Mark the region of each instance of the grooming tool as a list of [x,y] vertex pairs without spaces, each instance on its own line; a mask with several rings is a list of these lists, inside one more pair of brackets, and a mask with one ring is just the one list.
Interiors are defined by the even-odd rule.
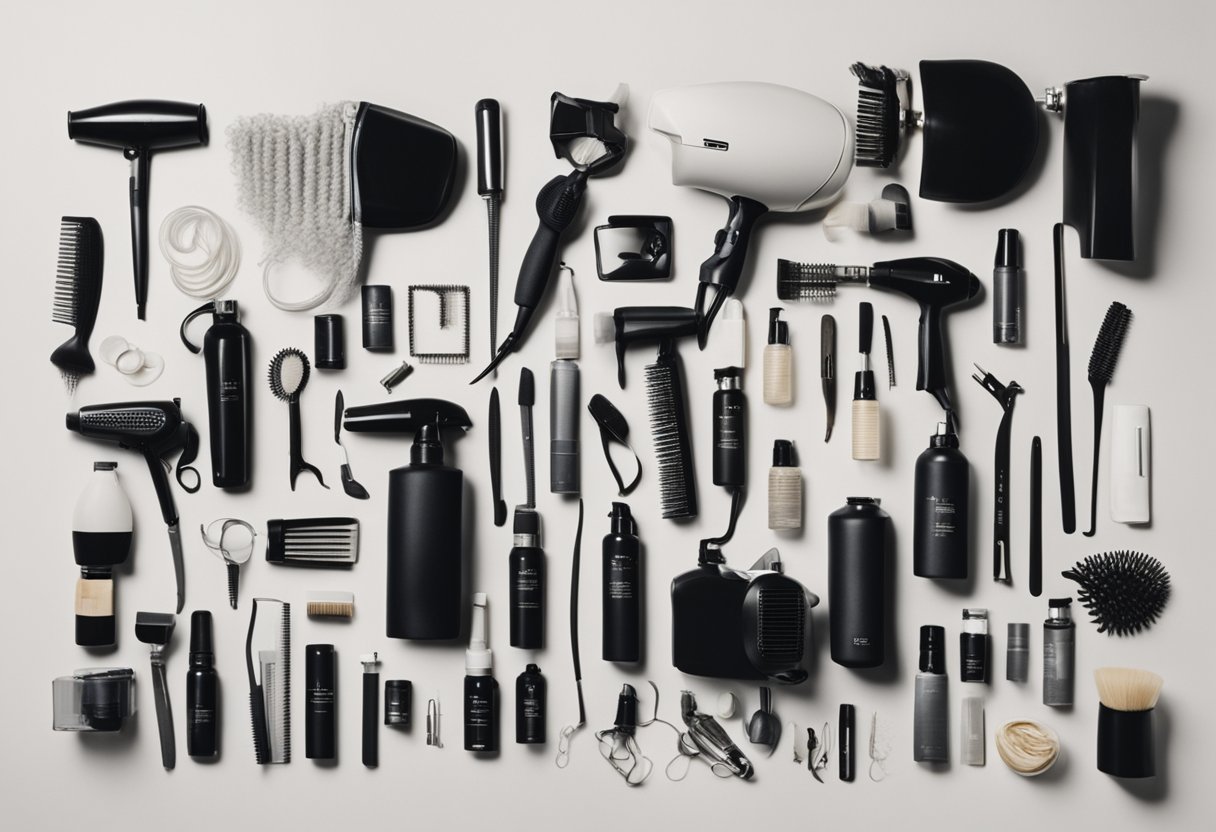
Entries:
[[539,192],[536,203],[539,225],[524,256],[517,281],[514,300],[518,310],[514,325],[488,366],[473,380],[474,384],[491,371],[519,346],[525,336],[533,315],[543,297],[558,258],[562,238],[579,214],[589,179],[610,172],[624,160],[627,138],[614,122],[627,94],[627,87],[620,85],[610,101],[603,102],[572,98],[556,92],[551,96],[550,119],[550,138],[557,158],[565,158],[574,168],[569,174],[552,178]]
[[[384,725],[406,729],[410,727],[412,719],[412,684],[411,680],[391,679],[385,681]],[[365,660],[369,654],[365,654],[360,657],[361,661]],[[372,653],[371,657],[377,657],[376,663],[378,666],[378,654]]]
[[747,724],[747,735],[750,742],[768,747],[770,756],[776,751],[781,734],[781,722],[773,710],[772,701],[772,689],[768,686],[760,686],[760,707],[751,717]]
[[627,504],[613,501],[610,516],[610,531],[602,540],[602,657],[605,662],[638,662],[642,659],[643,595],[643,580],[641,550],[636,523]]
[[995,743],[999,756],[1011,770],[1024,777],[1034,777],[1047,771],[1055,764],[1060,752],[1060,741],[1055,732],[1040,723],[1027,720],[1019,720],[1004,724],[995,734]]
[[156,100],[130,100],[69,112],[67,122],[69,138],[83,143],[118,149],[130,163],[129,194],[133,268],[138,319],[144,320],[148,285],[148,215],[150,164],[152,152],[203,145],[208,141],[207,111],[202,104]]
[[72,675],[54,678],[52,686],[53,706],[53,730],[73,732],[119,732],[135,711],[135,690],[134,671],[129,668],[90,668],[75,671]]
[[443,747],[441,736],[441,712],[438,698],[428,698],[426,718],[426,742],[427,746],[439,748]]
[[[889,754],[889,745],[885,736],[879,734],[879,725],[877,712],[873,712],[871,720],[868,753],[870,763],[868,769],[868,776],[874,782],[881,782],[886,776],[885,762]],[[875,770],[881,773],[881,776],[875,776]]]
[[727,222],[715,236],[713,254],[701,266],[695,309],[699,347],[705,347],[710,326],[726,299],[736,293],[742,276],[755,223],[767,213],[807,211],[825,206],[839,194],[852,168],[853,141],[846,117],[835,106],[813,95],[784,86],[755,82],[726,82],[660,90],[652,96],[647,126],[672,142],[672,184],[697,188],[722,196],[730,202]]
[[252,525],[241,519],[221,518],[204,527],[200,523],[200,531],[204,545],[218,557],[225,564],[226,570],[229,603],[232,609],[237,609],[240,566],[247,562],[252,554],[256,538],[256,533]]
[[1064,226],[1060,222],[1053,226],[1055,330],[1056,334],[1056,412],[1058,463],[1061,497],[1061,510],[1063,530],[1067,535],[1076,531],[1075,485],[1073,459],[1071,409],[1070,344],[1068,336],[1064,252]]
[[[178,332],[185,347],[196,355],[201,351],[205,359],[213,486],[224,489],[244,489],[250,485],[252,461],[252,444],[251,335],[241,323],[238,303],[234,300],[218,300],[207,302],[193,311],[182,322]],[[213,314],[212,325],[207,329],[201,349],[186,337],[186,328],[194,318],[207,313]]]
[[513,520],[513,546],[510,553],[508,566],[509,586],[509,629],[511,646],[524,649],[543,649],[545,627],[545,555],[541,545],[541,516],[532,508],[516,507]]
[[1030,469],[1029,544],[1028,548],[1029,570],[1028,580],[1030,593],[1034,598],[1042,595],[1043,542],[1042,537],[1043,526],[1042,521],[1042,446],[1040,437],[1036,436],[1032,439]]
[[778,439],[774,441],[772,464],[769,472],[768,489],[768,527],[773,530],[797,530],[802,528],[802,477],[801,470],[795,463],[793,443],[789,440]]
[[[628,496],[636,487],[640,481],[642,472],[640,459],[628,440],[629,427],[623,415],[603,394],[595,394],[589,402],[587,407],[599,429],[604,455],[613,476],[618,486],[618,494],[622,497]],[[633,455],[638,468],[630,484],[625,483],[610,453],[609,444],[613,440],[627,448]]]
[[836,323],[834,317],[826,313],[821,319],[820,375],[826,414],[825,443],[830,440],[835,421],[836,389],[835,379],[836,367]]
[[[305,311],[329,302],[336,307],[347,302],[356,287],[366,246],[363,231],[405,231],[439,224],[451,199],[458,165],[458,145],[451,133],[425,120],[375,104],[349,101],[325,106],[307,117],[262,115],[237,119],[228,130],[228,143],[238,181],[238,202],[264,234],[262,286],[271,304],[286,311]],[[319,290],[299,300],[288,299],[272,285],[273,270],[291,262],[312,275],[303,282],[320,283]]]
[[943,627],[934,625],[925,625],[920,628],[919,670],[915,679],[913,740],[914,750],[913,759],[917,762],[941,763],[949,761],[947,693],[948,688],[945,661],[945,631]]
[[637,307],[617,307],[612,314],[597,313],[594,319],[595,339],[597,343],[614,342],[618,367],[618,382],[621,389],[625,389],[625,350],[631,345],[645,343],[662,343],[695,333],[697,325],[694,310],[684,307],[635,306]]
[[808,727],[806,744],[807,752],[807,767],[818,782],[823,783],[816,767],[820,742],[813,728]]
[[719,695],[717,703],[717,716],[723,719],[730,719],[734,717],[738,709],[739,704],[738,699],[733,692],[725,691]]
[[962,615],[962,628],[960,634],[960,678],[961,682],[987,683],[990,639],[988,632],[988,610],[980,608],[964,608]]
[[856,740],[855,707],[850,704],[841,704],[839,710],[838,737],[839,742],[838,757],[838,777],[843,782],[853,782],[855,775],[855,750]]
[[769,310],[768,342],[764,350],[763,365],[763,399],[766,404],[781,406],[792,404],[793,399],[793,389],[792,352],[788,322],[779,319],[782,308],[774,307]]
[[684,387],[682,365],[673,341],[667,340],[661,345],[656,361],[645,368],[646,393],[652,438],[652,451],[656,459],[660,489],[660,504],[663,519],[682,519],[695,517],[697,513],[697,500],[689,421]]
[[779,683],[796,684],[808,679],[813,638],[811,612],[820,599],[797,581],[785,575],[778,550],[770,549],[747,570],[729,569],[720,550],[702,546],[697,569],[677,575],[671,585],[673,665],[686,674],[719,678],[772,680]]
[[798,737],[798,728],[796,722],[789,722],[789,732],[793,739],[792,747],[793,751],[792,761],[798,766],[804,761],[800,749],[800,743]]
[[[410,355],[423,364],[462,364],[468,361],[470,353],[470,288],[465,285],[411,285],[408,290],[408,314],[410,345]],[[419,324],[424,318],[419,310],[427,305],[419,296],[432,296],[437,306],[438,334],[432,330],[428,336]]]
[[1156,776],[1156,755],[1152,713],[1158,702],[1163,682],[1162,677],[1149,671],[1107,667],[1095,670],[1094,675],[1100,701],[1098,719],[1097,766],[1100,771],[1121,778],[1146,778]]
[[713,716],[698,711],[695,696],[691,691],[684,690],[681,696],[681,716],[687,728],[685,736],[706,759],[715,771],[720,767],[737,777],[748,781],[754,774],[754,767]]
[[392,287],[387,285],[378,284],[361,286],[362,334],[362,345],[365,350],[371,351],[392,352],[394,348],[394,321]]
[[609,215],[607,224],[594,228],[594,240],[598,278],[603,281],[632,281],[669,279],[672,273],[673,239],[673,224],[670,217],[645,215]]
[[387,392],[391,394],[397,385],[398,385],[414,372],[414,367],[407,362],[409,361],[403,361],[400,365],[392,370],[382,378],[380,379],[379,383]]
[[156,381],[163,372],[165,364],[162,356],[157,353],[142,350],[117,335],[105,337],[99,346],[99,356],[104,363],[115,368],[130,385],[138,387],[145,387]]
[[1043,638],[1043,677],[1042,700],[1044,705],[1059,707],[1070,707],[1073,703],[1073,683],[1075,660],[1075,626],[1071,618],[1071,598],[1051,598],[1049,602],[1049,617],[1044,621]]
[[970,473],[969,462],[959,449],[959,439],[947,422],[938,422],[936,433],[929,440],[929,447],[917,457],[914,476],[913,572],[915,576],[930,578],[965,579],[969,571],[970,536],[969,531]]
[[307,759],[336,760],[337,706],[337,671],[335,650],[333,644],[307,644],[305,650],[305,755]]
[[310,618],[326,618],[351,619],[354,615],[354,593],[338,591],[314,591],[307,592],[306,599],[306,615]]
[[828,595],[837,601],[829,606],[830,655],[833,661],[841,666],[855,668],[879,667],[885,662],[886,650],[888,588],[894,578],[891,574],[893,528],[890,515],[882,509],[878,498],[848,497],[846,505],[829,514],[827,523],[828,545]]
[[544,744],[546,740],[546,686],[546,681],[537,664],[530,662],[516,680],[516,744]]
[[246,640],[246,658],[255,759],[258,764],[289,763],[291,758],[291,643],[290,604],[276,599],[254,598]]
[[487,597],[485,593],[474,593],[472,599],[473,613],[469,646],[465,652],[464,707],[464,747],[466,751],[491,753],[498,751],[499,740],[498,719],[498,685],[492,674],[493,667],[492,652],[488,647],[487,632]]
[[344,399],[342,391],[338,390],[335,397],[334,435],[336,443],[342,451],[343,462],[340,469],[340,477],[345,493],[352,498],[364,500],[369,499],[370,495],[364,487],[354,479],[350,465],[349,453],[341,441],[341,433],[342,421],[345,411]]
[[640,785],[647,779],[653,768],[651,760],[643,754],[636,740],[638,704],[636,689],[632,685],[624,684],[618,698],[617,708],[613,728],[595,732],[601,755],[630,787]]
[[1140,84],[1148,78],[1143,75],[1110,75],[1068,82],[1062,90],[1056,87],[1047,88],[1040,102],[1050,112],[1064,112],[1064,162],[1063,211],[1064,223],[1076,229],[1080,238],[1082,258],[1131,261],[1135,258],[1134,243],[1137,207],[1137,127],[1140,105]]
[[267,520],[267,539],[266,562],[280,565],[331,568],[349,568],[358,561],[359,520],[348,517],[324,517],[320,518],[277,519]]
[[820,734],[816,735],[814,731],[808,728],[808,768],[817,782],[824,783],[820,772],[827,770],[830,759],[832,747],[831,727],[829,723],[824,723]]
[[730,298],[724,306],[722,322],[719,329],[722,333],[718,339],[724,346],[719,364],[722,366],[746,368],[746,343],[747,327],[744,306],[738,298]]
[[299,399],[310,377],[310,367],[307,355],[295,348],[284,348],[276,354],[269,365],[268,376],[271,391],[278,399],[287,402],[289,410],[289,469],[291,489],[295,490],[296,480],[300,472],[306,470],[313,474],[324,488],[330,488],[324,483],[321,471],[303,459],[301,450],[302,434]]
[[186,742],[188,755],[197,758],[218,756],[219,711],[220,702],[218,675],[214,668],[214,660],[211,612],[204,610],[196,610],[191,615],[189,669],[186,680]]
[[1022,285],[1024,281],[1019,234],[1016,229],[1003,228],[999,232],[993,275],[993,297],[992,302],[993,324],[993,343],[998,345],[1017,344],[1021,343],[1022,301]]
[[503,122],[500,104],[496,99],[480,99],[475,106],[477,146],[477,183],[478,193],[486,203],[488,227],[489,331],[490,360],[494,358],[498,343],[497,332],[497,317],[499,282],[499,257],[500,213],[504,190],[505,169],[504,165],[502,131]]
[[518,388],[518,404],[520,408],[521,437],[523,450],[526,498],[523,507],[527,509],[535,509],[535,458],[533,409],[535,401],[535,385],[534,376],[529,368],[523,367],[520,372],[520,378]]
[[835,228],[849,228],[857,232],[875,234],[891,231],[912,232],[912,223],[909,194],[903,186],[896,183],[889,183],[882,189],[880,197],[865,203],[847,202],[837,203],[828,211],[823,220],[824,235],[830,240],[835,240]]
[[320,370],[344,370],[346,366],[344,317],[338,314],[314,315],[314,341],[315,367]]
[[896,385],[893,345],[890,323],[886,315],[881,316],[883,329],[886,358],[888,373],[889,389],[893,389]]
[[881,442],[880,411],[876,396],[876,386],[870,359],[873,334],[873,306],[867,302],[860,302],[859,307],[859,341],[860,369],[856,372],[852,408],[852,459],[863,461],[874,461],[879,459]]
[[800,263],[778,259],[778,299],[789,301],[833,296],[839,284],[863,285],[901,293],[915,300],[919,306],[917,390],[926,390],[934,397],[956,427],[957,419],[949,395],[948,366],[948,345],[945,338],[944,319],[949,310],[977,298],[981,290],[980,280],[958,263],[940,258],[908,258],[876,263],[872,267]]
[[103,239],[99,223],[94,218],[65,216],[61,219],[52,318],[54,322],[65,324],[74,328],[72,337],[52,352],[51,361],[59,369],[69,396],[74,392],[81,377],[93,373],[96,367],[87,347],[96,321],[103,279],[104,253]]
[[737,366],[714,370],[714,377],[718,389],[713,393],[713,444],[712,467],[714,484],[725,488],[732,498],[727,530],[720,536],[701,541],[701,545],[720,547],[732,539],[743,500],[747,478],[746,473],[747,399],[742,389],[743,370]]
[[235,277],[241,263],[241,250],[239,240],[231,226],[214,212],[199,206],[191,205],[178,208],[168,214],[161,223],[159,235],[159,246],[162,257],[168,262],[170,276],[175,286],[186,295],[196,298],[215,299],[222,295]]
[[162,764],[167,771],[175,768],[176,752],[174,729],[165,662],[165,655],[175,627],[175,615],[164,613],[137,612],[135,634],[139,641],[150,645],[151,656],[150,660],[161,752]]
[[1151,626],[1161,614],[1171,593],[1170,577],[1159,560],[1139,552],[1121,550],[1088,556],[1060,574],[1079,585],[1078,597],[1100,632],[1120,636],[1137,634]]
[[489,437],[489,465],[495,526],[502,527],[506,523],[507,509],[505,501],[502,497],[501,452],[501,421],[500,400],[497,388],[493,387],[489,399],[488,427]]
[[[380,675],[378,669],[380,663],[377,652],[359,655],[359,659],[362,669],[362,762],[365,767],[374,768],[378,766],[378,732]],[[406,712],[408,721],[408,705]]]
[[985,727],[984,700],[980,697],[965,697],[962,702],[962,708],[960,728],[960,758],[963,765],[985,766]]
[[1097,495],[1100,461],[1099,453],[1105,391],[1111,380],[1132,316],[1131,312],[1124,304],[1117,302],[1112,302],[1106,313],[1093,349],[1088,368],[1088,379],[1093,392],[1094,412],[1094,439],[1090,528],[1083,535],[1090,538],[1096,533]]
[[[171,401],[146,401],[91,405],[66,415],[66,428],[92,439],[117,443],[121,447],[136,451],[143,455],[149,469],[168,534],[173,561],[177,593],[176,611],[180,613],[184,606],[185,590],[185,572],[178,516],[170,485],[167,458],[180,450],[176,476],[179,485],[190,494],[198,491],[198,471],[190,466],[197,456],[198,436],[192,424],[182,416],[179,398]],[[194,486],[188,486],[182,477],[187,473],[193,474]]]
[[1030,90],[1016,74],[999,64],[975,60],[920,61],[923,113],[911,110],[912,92],[909,72],[856,63],[849,68],[860,84],[857,121],[857,165],[887,168],[895,161],[908,127],[923,127],[923,146],[919,195],[925,199],[957,203],[991,202],[1013,191],[1027,174],[1038,150],[1039,112]]
[[996,472],[994,486],[993,567],[993,576],[995,581],[1011,583],[1010,558],[1011,467],[1010,463],[1012,418],[1017,395],[1025,390],[1014,380],[1007,385],[1003,384],[977,364],[974,364],[978,372],[973,374],[973,379],[989,392],[1002,408],[1003,414],[996,437],[994,464]]
[[115,462],[95,462],[89,483],[76,501],[72,518],[72,545],[75,562],[81,568],[75,591],[75,643],[87,647],[102,647],[116,644],[113,570],[128,559],[133,538],[133,515],[130,502],[117,476]]
[[1151,431],[1149,407],[1144,405],[1115,405],[1113,415],[1110,487],[1111,497],[1111,519],[1116,522],[1130,524],[1148,524],[1151,519]]
[[1011,623],[1007,624],[1006,681],[1023,682],[1028,681],[1029,675],[1030,625],[1026,623]]
[[555,760],[557,767],[564,768],[569,764],[571,744],[574,734],[587,723],[582,684],[581,657],[579,637],[579,584],[581,560],[581,540],[583,528],[584,510],[583,499],[579,498],[579,509],[571,562],[570,606],[569,611],[571,655],[578,707],[578,718],[576,723],[565,726],[560,730],[558,750]]
[[445,426],[467,430],[473,425],[465,409],[451,402],[438,399],[413,399],[389,403],[348,408],[344,426],[350,432],[415,434],[408,465],[396,468],[389,472],[387,550],[386,634],[392,638],[450,640],[459,637],[463,620],[464,528],[463,502],[464,478],[461,469],[445,464],[442,430]]
[[557,494],[578,494],[580,489],[579,405],[580,387],[580,370],[576,360],[579,356],[579,329],[578,306],[573,284],[574,270],[562,263],[558,269],[569,272],[569,279],[559,287],[560,305],[555,323],[555,359],[550,366],[550,492]]

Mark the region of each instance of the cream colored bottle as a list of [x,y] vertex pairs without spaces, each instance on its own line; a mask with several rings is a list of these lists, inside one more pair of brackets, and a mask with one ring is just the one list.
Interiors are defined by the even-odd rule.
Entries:
[[802,477],[800,469],[795,466],[793,456],[793,443],[788,440],[778,439],[774,441],[773,456],[773,466],[769,471],[768,496],[768,527],[774,530],[795,530],[802,528]]
[[788,323],[779,319],[782,308],[773,306],[770,311],[767,347],[765,347],[763,361],[763,399],[766,404],[780,406],[789,406],[793,400],[793,383],[792,352]]

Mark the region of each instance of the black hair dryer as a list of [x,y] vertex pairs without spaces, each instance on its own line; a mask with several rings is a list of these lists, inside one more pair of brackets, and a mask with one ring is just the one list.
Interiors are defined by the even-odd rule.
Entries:
[[205,107],[201,104],[158,100],[129,100],[68,113],[68,137],[84,143],[119,149],[131,164],[129,189],[133,264],[138,319],[145,319],[148,265],[148,192],[151,152],[207,144],[208,131]]

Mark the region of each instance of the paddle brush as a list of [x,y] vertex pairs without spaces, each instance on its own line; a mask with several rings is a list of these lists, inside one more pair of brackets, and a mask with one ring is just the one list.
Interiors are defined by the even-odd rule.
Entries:
[[1096,513],[1099,465],[1099,454],[1104,401],[1106,386],[1110,383],[1132,315],[1131,311],[1123,304],[1115,301],[1108,308],[1093,349],[1088,368],[1088,379],[1093,391],[1094,405],[1094,431],[1090,529],[1083,534],[1091,538],[1096,533]]

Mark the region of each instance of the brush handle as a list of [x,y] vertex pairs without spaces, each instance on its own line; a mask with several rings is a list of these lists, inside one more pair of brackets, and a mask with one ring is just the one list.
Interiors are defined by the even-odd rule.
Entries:
[[489,463],[495,526],[504,526],[507,518],[507,508],[502,496],[501,467],[501,418],[499,394],[495,386],[491,391],[489,402]]
[[159,654],[153,654],[151,665],[156,713],[163,768],[171,771],[175,766],[176,751],[174,729],[165,668],[163,657]]
[[365,767],[378,767],[378,719],[380,674],[373,672],[363,672],[362,734],[362,762]]
[[1032,439],[1030,470],[1030,510],[1029,573],[1029,584],[1030,594],[1034,597],[1041,597],[1042,591],[1042,446],[1040,437],[1036,436]]
[[1063,532],[1071,534],[1076,531],[1075,485],[1074,478],[1071,421],[1070,349],[1068,340],[1064,258],[1064,225],[1055,224],[1053,231],[1055,274],[1056,371],[1057,395],[1057,443]]
[[128,148],[123,152],[131,163],[131,172],[129,181],[130,219],[135,292],[138,320],[144,320],[146,316],[146,305],[148,281],[148,190],[150,175],[150,152],[146,149]]
[[[716,233],[714,253],[700,266],[700,286],[697,299],[698,339],[701,349],[705,347],[710,326],[726,298],[734,294],[740,281],[746,260],[753,227],[758,219],[769,211],[763,203],[745,197],[735,196],[729,200],[729,214],[725,226]],[[718,289],[708,309],[703,308],[705,291],[704,286],[714,286]]]
[[323,487],[328,489],[324,482],[321,472],[314,466],[304,460],[302,456],[301,443],[301,417],[298,397],[294,396],[288,400],[289,414],[289,446],[290,480],[291,490],[295,490],[296,480],[300,472],[306,470],[312,473]]
[[1100,449],[1106,384],[1091,381],[1093,397],[1094,423],[1091,498],[1091,510],[1089,530],[1083,533],[1085,537],[1093,537],[1096,532],[1096,521],[1098,482],[1100,463]]
[[995,475],[993,543],[993,580],[1008,583],[1012,580],[1010,566],[1010,476],[1011,430],[1015,398],[1011,398],[998,428],[994,457]]

